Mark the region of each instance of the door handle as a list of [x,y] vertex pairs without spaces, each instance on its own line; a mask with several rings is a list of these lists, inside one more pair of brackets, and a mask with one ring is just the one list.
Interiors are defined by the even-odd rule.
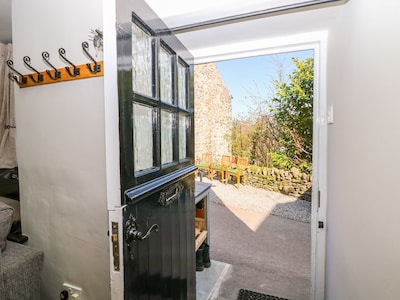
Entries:
[[129,243],[132,241],[137,240],[144,240],[148,238],[153,231],[157,232],[159,230],[159,226],[158,224],[154,224],[149,227],[144,234],[140,231],[138,230],[138,226],[135,218],[131,215],[126,223],[126,242]]
[[144,235],[143,234],[142,232],[138,230],[138,225],[135,218],[134,218],[132,214],[131,214],[125,224],[126,228],[125,237],[125,241],[126,241],[129,253],[130,260],[133,261],[135,258],[135,248],[133,244],[136,240],[144,240],[148,238],[153,231],[157,231],[159,230],[159,226],[158,224],[154,224],[149,227]]
[[146,232],[143,236],[143,233],[140,231],[136,229],[138,228],[134,227],[133,227],[127,231],[127,241],[129,242],[135,240],[144,240],[149,237],[153,230],[157,232],[159,228],[160,227],[156,224],[153,224]]
[[178,182],[175,186],[168,188],[161,192],[160,195],[158,202],[160,204],[163,206],[167,206],[171,204],[174,201],[180,198],[180,196],[184,189],[184,186],[180,183]]

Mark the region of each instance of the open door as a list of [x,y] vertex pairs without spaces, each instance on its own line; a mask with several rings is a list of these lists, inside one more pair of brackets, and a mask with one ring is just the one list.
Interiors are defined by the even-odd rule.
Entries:
[[194,198],[194,149],[192,73],[191,56],[143,1],[117,1],[117,61],[120,140],[121,206],[115,209],[120,215],[114,223],[110,212],[112,244],[112,267],[123,274],[120,279],[124,299],[194,299],[196,290],[195,283],[194,216],[195,207]]

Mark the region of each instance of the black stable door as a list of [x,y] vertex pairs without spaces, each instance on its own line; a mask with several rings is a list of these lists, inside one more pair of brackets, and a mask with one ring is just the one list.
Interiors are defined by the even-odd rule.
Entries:
[[124,1],[117,1],[117,50],[118,72],[118,96],[120,114],[121,205],[125,205],[123,211],[124,243],[124,291],[125,299],[195,299],[194,205],[194,167],[193,89],[193,66],[189,63],[192,59],[188,52],[151,10],[144,1]]

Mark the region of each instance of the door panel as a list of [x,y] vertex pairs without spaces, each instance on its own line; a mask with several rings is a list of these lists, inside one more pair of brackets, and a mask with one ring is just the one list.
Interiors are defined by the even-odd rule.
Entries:
[[[124,248],[125,287],[125,299],[194,299],[195,289],[194,215],[194,175],[192,171],[187,176],[175,178],[157,189],[154,189],[143,195],[137,194],[138,198],[130,198],[130,202],[124,210],[124,235],[126,242]],[[142,233],[143,240],[138,238],[133,240],[129,237],[133,222],[136,230]],[[158,232],[154,229],[146,236],[146,232],[154,225],[158,225]],[[170,199],[174,197],[169,203],[163,205],[161,199]],[[130,191],[130,195],[135,194],[135,189]]]

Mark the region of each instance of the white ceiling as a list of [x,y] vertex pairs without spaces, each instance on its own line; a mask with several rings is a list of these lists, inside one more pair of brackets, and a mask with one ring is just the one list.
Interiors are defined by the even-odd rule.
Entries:
[[202,14],[203,11],[207,11],[214,10],[214,15],[210,15],[209,18],[217,17],[223,12],[231,12],[231,14],[236,14],[248,10],[261,9],[267,7],[286,5],[290,3],[299,3],[305,0],[254,0],[250,1],[236,0],[202,0],[201,5],[193,5],[193,2],[185,0],[174,0],[172,6],[169,1],[161,2],[158,0],[145,0],[162,18],[169,17],[174,17],[178,15],[196,12]]
[[[247,14],[265,12],[266,13],[254,18],[241,19],[219,25],[215,25],[191,30],[178,30],[176,35],[195,58],[195,62],[205,62],[213,60],[212,55],[216,53],[217,48],[226,45],[231,48],[235,45],[242,44],[257,40],[265,40],[290,36],[319,31],[327,30],[343,8],[346,0],[312,6],[310,4],[323,2],[315,0],[201,0],[201,5],[193,6],[193,2],[186,0],[171,0],[177,5],[171,5],[171,1],[145,0],[168,27],[178,29],[191,24],[196,24],[216,19]],[[302,8],[298,8],[304,4],[308,6]]]
[[[324,0],[208,0],[195,1],[184,0],[145,0],[169,28],[177,28],[201,22],[205,22],[216,19],[262,11],[267,13],[255,18],[236,20],[227,24],[191,30],[176,35],[191,53],[195,55],[196,51],[206,47],[215,47],[219,45],[228,44],[263,38],[263,39],[275,37],[322,30],[326,29],[335,17],[341,8],[338,4],[344,4],[347,0],[329,0],[336,2],[314,6],[308,6],[302,9],[286,10],[302,4],[307,5],[324,2]],[[5,43],[11,42],[12,38],[11,27],[11,0],[0,0],[0,42]],[[281,8],[282,12],[275,12]]]
[[273,9],[279,7],[287,7],[297,5],[304,3],[319,2],[321,1],[305,0],[221,0],[202,0],[194,5],[195,1],[179,0],[168,1],[152,0],[145,0],[153,9],[166,25],[171,28],[225,17],[258,11]]
[[304,11],[291,14],[285,14],[272,17],[263,18],[237,23],[230,24],[216,28],[212,28],[179,34],[177,36],[190,52],[196,57],[199,52],[206,48],[217,48],[224,45],[241,44],[257,40],[266,40],[281,37],[291,36],[313,32],[327,30],[336,17],[342,7],[332,7],[330,8],[324,8],[316,10]]

